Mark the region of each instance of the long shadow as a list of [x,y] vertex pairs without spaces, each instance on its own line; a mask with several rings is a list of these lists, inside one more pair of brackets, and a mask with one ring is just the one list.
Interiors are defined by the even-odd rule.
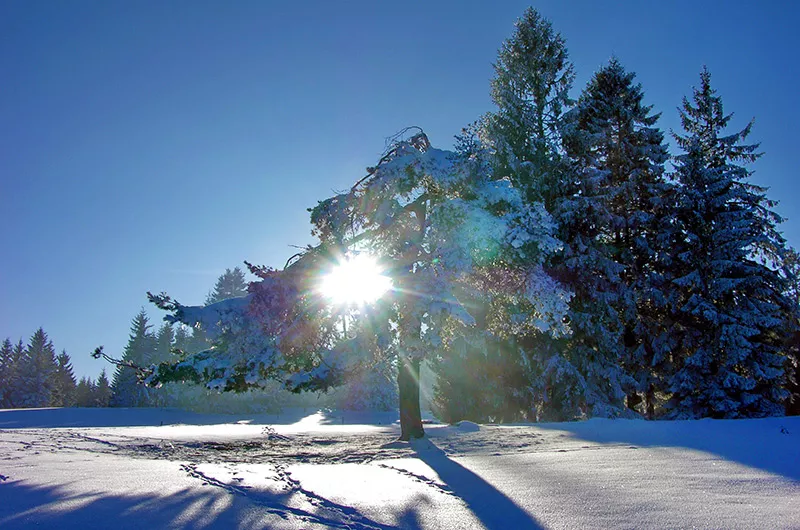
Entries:
[[[230,497],[213,488],[208,489],[188,488],[167,496],[152,494],[125,495],[91,492],[74,493],[64,486],[31,485],[23,481],[0,482],[0,527],[4,530],[22,530],[30,528],[80,528],[85,530],[113,528],[117,530],[149,528],[208,528],[212,529],[257,528],[271,528],[276,519],[265,515],[278,517],[282,520],[295,519],[302,526],[310,524],[331,528],[354,530],[393,530],[397,527],[382,524],[367,517],[354,508],[339,505],[325,499],[316,499],[317,512],[312,512],[288,506],[290,494],[269,495],[265,493],[239,496],[236,491],[229,491]],[[419,521],[417,514],[407,510],[400,515],[408,521]],[[337,517],[331,517],[329,512],[336,512]],[[263,515],[253,512],[256,507]]]
[[600,443],[619,443],[642,447],[680,447],[714,454],[724,459],[762,470],[794,480],[800,481],[800,416],[794,417],[775,417],[762,419],[657,421],[612,419],[593,419],[586,421],[563,423],[548,423],[536,424],[537,428],[567,432],[572,438]]
[[468,507],[487,529],[520,529],[543,530],[544,526],[507,496],[481,477],[451,459],[440,449],[430,443],[426,448],[416,449],[417,457],[435,471],[441,480],[446,483],[450,491],[465,502]]

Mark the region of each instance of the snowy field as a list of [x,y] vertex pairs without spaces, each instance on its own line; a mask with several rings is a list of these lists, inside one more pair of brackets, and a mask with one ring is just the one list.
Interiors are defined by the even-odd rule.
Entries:
[[145,409],[41,409],[33,410],[0,410],[0,525],[1,529],[42,528],[217,528],[354,529],[417,528],[566,528],[800,528],[800,417],[753,420],[662,422],[611,420],[511,426],[426,424],[428,439],[399,443],[396,413],[374,414],[293,411],[279,415],[247,416],[198,415],[175,410]]

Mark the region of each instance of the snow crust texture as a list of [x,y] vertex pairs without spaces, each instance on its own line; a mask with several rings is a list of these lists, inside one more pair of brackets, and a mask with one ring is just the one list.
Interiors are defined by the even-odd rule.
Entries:
[[800,528],[800,418],[658,422],[596,419],[584,422],[502,426],[463,422],[452,426],[428,422],[428,438],[401,443],[394,413],[290,412],[252,417],[198,415],[172,410],[37,409],[0,411],[0,529],[45,528],[280,528],[410,529],[481,528]]

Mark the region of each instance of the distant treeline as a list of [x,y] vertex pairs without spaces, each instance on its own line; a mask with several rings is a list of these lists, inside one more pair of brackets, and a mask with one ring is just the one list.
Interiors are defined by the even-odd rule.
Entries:
[[0,350],[0,408],[63,407],[108,407],[112,393],[109,382],[104,369],[96,380],[84,377],[76,381],[70,357],[64,350],[58,355],[52,342],[43,328],[39,328],[32,336],[27,345],[21,339],[14,345],[9,338],[5,339]]

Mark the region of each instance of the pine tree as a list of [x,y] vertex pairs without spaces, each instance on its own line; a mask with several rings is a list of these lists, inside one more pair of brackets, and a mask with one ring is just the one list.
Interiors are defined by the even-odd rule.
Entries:
[[209,294],[206,299],[206,305],[208,305],[227,299],[243,296],[247,294],[247,289],[248,283],[246,280],[244,272],[237,266],[233,270],[227,269],[218,279],[214,288]]
[[26,356],[19,366],[20,382],[20,400],[17,406],[26,407],[46,407],[51,405],[55,383],[55,376],[57,369],[56,356],[54,346],[43,329],[39,328],[32,337],[26,349]]
[[790,303],[784,294],[786,284],[769,262],[772,256],[782,256],[785,244],[776,227],[782,219],[771,210],[777,204],[766,197],[766,189],[749,183],[750,172],[743,166],[759,158],[758,145],[744,143],[751,130],[752,122],[739,132],[725,134],[732,115],[724,113],[721,99],[711,85],[709,72],[705,69],[691,100],[685,97],[680,112],[684,135],[674,134],[676,141],[684,152],[677,160],[676,178],[679,184],[676,204],[676,220],[680,236],[674,242],[673,310],[680,347],[674,354],[675,372],[671,379],[671,416],[684,418],[709,417],[725,418],[752,417],[781,414],[787,393],[783,388],[785,341],[783,335]]
[[[156,351],[156,340],[151,331],[148,318],[143,308],[134,318],[131,325],[129,340],[124,350],[122,360],[137,366],[148,366],[155,361]],[[113,397],[110,402],[111,406],[122,407],[146,407],[151,405],[150,389],[139,383],[136,371],[125,366],[118,366],[114,374],[112,383]]]
[[[624,412],[625,397],[628,393],[628,407],[633,408],[640,400],[637,392],[645,392],[651,399],[656,385],[653,363],[657,355],[651,336],[658,321],[658,307],[653,306],[662,298],[653,293],[658,268],[656,258],[663,214],[663,202],[669,191],[663,175],[667,153],[662,132],[654,126],[659,116],[643,103],[643,89],[615,58],[598,71],[583,92],[576,107],[566,118],[564,141],[572,169],[563,183],[563,194],[553,206],[565,249],[554,267],[559,278],[574,291],[569,317],[573,335],[565,344],[566,359],[552,359],[552,373],[570,375],[567,384],[583,386],[583,396],[576,394],[559,398],[571,407],[588,406],[594,415],[616,415]],[[551,393],[564,384],[550,385]]]
[[62,407],[71,407],[76,405],[76,381],[71,363],[71,359],[64,349],[62,353],[57,356],[57,366],[54,378],[53,397],[52,395],[51,406]]
[[514,34],[504,42],[498,54],[490,96],[499,109],[486,119],[487,135],[496,153],[495,171],[498,176],[511,178],[515,186],[521,189],[529,202],[543,202],[549,211],[558,192],[560,173],[558,156],[560,141],[560,123],[563,112],[572,104],[568,94],[574,79],[574,68],[569,60],[565,42],[561,35],[553,30],[551,23],[532,8],[528,8],[516,24]]
[[112,391],[105,369],[103,369],[98,377],[98,378],[93,390],[93,406],[102,408],[110,406],[112,395]]

